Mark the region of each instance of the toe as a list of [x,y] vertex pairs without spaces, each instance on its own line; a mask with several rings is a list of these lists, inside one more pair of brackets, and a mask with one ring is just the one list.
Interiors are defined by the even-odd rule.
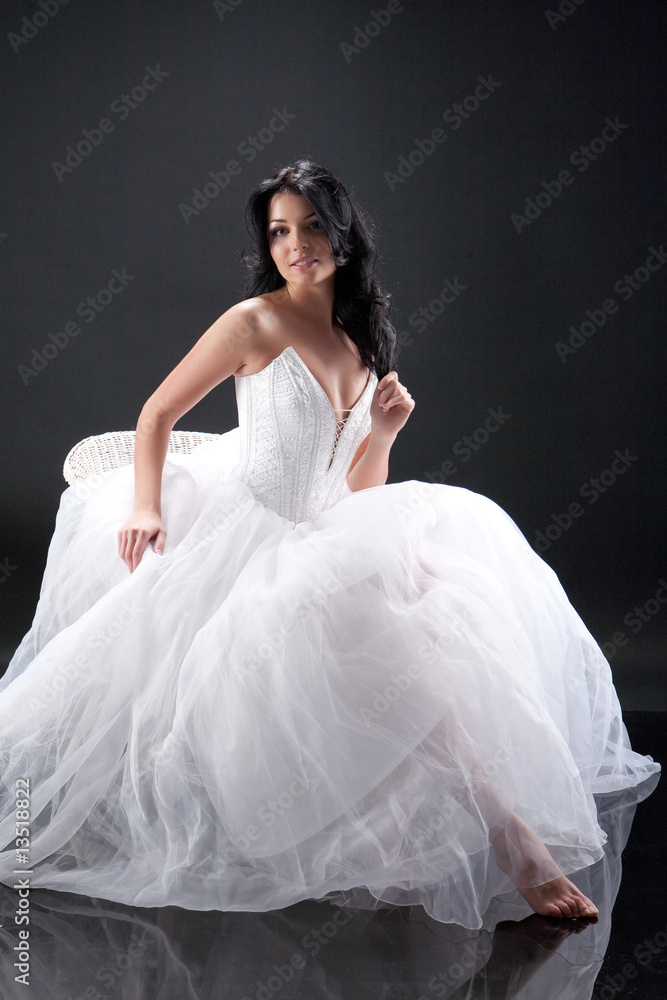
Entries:
[[578,917],[583,917],[592,916],[597,914],[597,910],[593,904],[585,896],[576,901],[576,911],[574,915]]

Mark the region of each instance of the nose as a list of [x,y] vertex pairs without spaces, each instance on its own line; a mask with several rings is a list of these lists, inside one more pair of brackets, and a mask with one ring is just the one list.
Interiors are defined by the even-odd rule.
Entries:
[[297,249],[309,245],[308,235],[306,231],[300,231],[297,227],[294,231],[294,248]]

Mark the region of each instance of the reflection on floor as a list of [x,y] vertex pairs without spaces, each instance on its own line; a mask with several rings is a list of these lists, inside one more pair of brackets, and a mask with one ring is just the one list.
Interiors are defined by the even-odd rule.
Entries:
[[[285,910],[259,914],[186,911],[175,907],[145,910],[74,895],[35,889],[30,895],[29,988],[14,981],[23,956],[17,952],[17,891],[0,885],[0,981],[3,997],[37,1000],[269,1000],[505,1000],[662,1000],[667,994],[667,916],[664,903],[663,820],[667,795],[655,777],[638,789],[599,799],[600,823],[610,837],[604,859],[574,880],[598,905],[601,917],[595,922],[561,922],[533,916],[519,896],[495,900],[482,929],[473,931],[432,921],[419,907],[391,908],[374,913],[340,909],[322,901],[308,901]],[[636,748],[664,761],[665,729],[663,713],[630,713],[626,721]],[[626,847],[637,805],[657,785],[657,791],[640,806],[624,859],[624,880],[621,889],[621,853]]]

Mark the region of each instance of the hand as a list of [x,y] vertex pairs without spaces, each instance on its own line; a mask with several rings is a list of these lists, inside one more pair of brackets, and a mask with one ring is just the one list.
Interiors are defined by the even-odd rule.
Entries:
[[396,371],[391,371],[378,382],[371,404],[370,412],[372,421],[372,430],[379,433],[383,436],[394,438],[405,424],[414,407],[415,403],[407,389],[398,380]]
[[137,568],[149,542],[153,541],[153,549],[156,554],[163,554],[166,537],[166,529],[158,514],[148,511],[135,511],[131,516],[121,527],[118,533],[118,542],[119,554],[129,568],[131,573]]

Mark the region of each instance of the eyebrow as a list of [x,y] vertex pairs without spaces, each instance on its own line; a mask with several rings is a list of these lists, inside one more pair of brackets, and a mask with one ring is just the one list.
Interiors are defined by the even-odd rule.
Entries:
[[[308,216],[303,217],[303,221],[305,221],[313,217],[316,217],[316,213],[312,212],[307,215]],[[283,219],[271,219],[270,221],[269,219],[269,224],[276,222],[287,222],[287,220]]]

